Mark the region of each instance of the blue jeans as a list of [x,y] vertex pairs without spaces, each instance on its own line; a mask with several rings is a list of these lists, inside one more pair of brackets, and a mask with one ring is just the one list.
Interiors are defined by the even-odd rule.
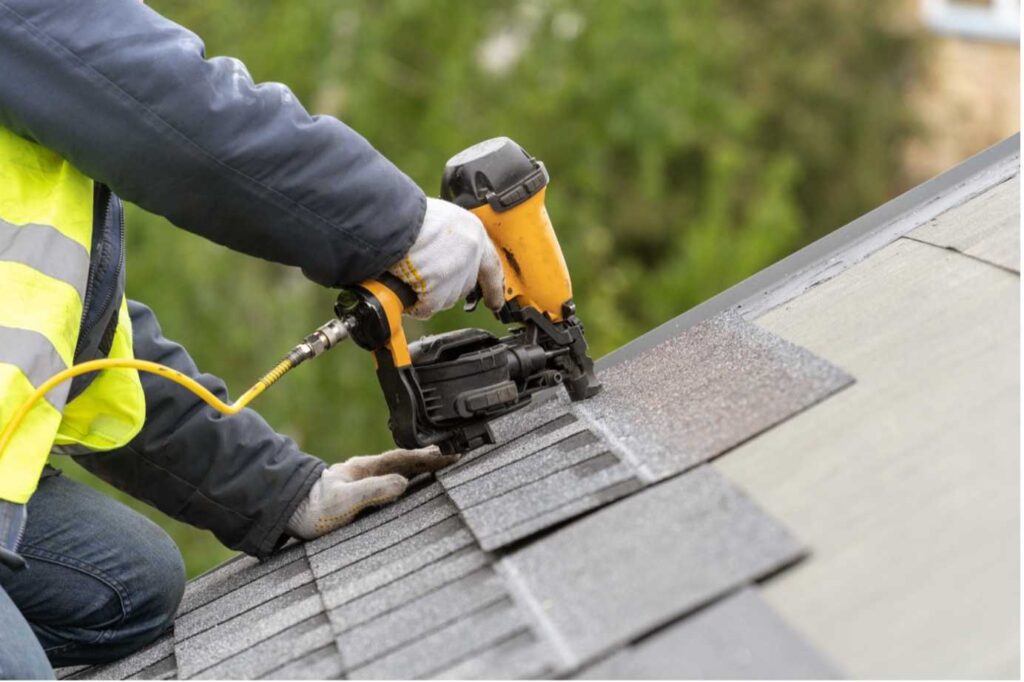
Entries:
[[184,589],[184,567],[180,553],[171,539],[156,524],[87,486],[58,475],[44,477],[28,505],[28,519],[19,551],[29,568],[15,573],[0,565],[0,678],[53,678],[52,666],[107,662],[127,655],[158,638],[171,626]]

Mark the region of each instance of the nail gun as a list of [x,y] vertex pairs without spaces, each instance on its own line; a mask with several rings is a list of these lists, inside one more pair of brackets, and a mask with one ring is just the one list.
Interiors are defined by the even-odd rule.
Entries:
[[[508,336],[499,337],[479,328],[462,329],[407,342],[401,319],[403,311],[416,302],[415,292],[396,277],[386,274],[340,292],[335,308],[336,318],[305,339],[310,358],[350,337],[374,356],[377,376],[390,412],[389,426],[397,445],[408,449],[436,445],[444,452],[464,452],[495,441],[488,423],[495,418],[527,406],[538,391],[562,384],[574,401],[591,397],[600,390],[580,321],[575,310],[568,270],[543,201],[549,177],[546,167],[509,138],[499,137],[476,144],[449,159],[442,178],[441,197],[475,213],[481,220],[497,250],[505,276],[504,304],[496,316],[504,323],[513,325]],[[479,289],[466,300],[470,311],[480,299]]]
[[[503,323],[516,325],[501,339],[482,329],[461,329],[407,343],[401,313],[417,301],[414,291],[389,273],[341,292],[335,306],[335,317],[307,336],[233,403],[227,404],[190,376],[155,362],[133,358],[103,358],[75,364],[49,377],[19,405],[0,432],[1,457],[32,410],[56,385],[88,373],[117,368],[148,372],[182,385],[223,415],[237,414],[293,368],[350,338],[373,354],[378,378],[390,410],[389,425],[398,446],[411,449],[435,444],[445,453],[464,452],[495,441],[488,422],[528,405],[538,391],[563,384],[574,401],[591,397],[600,391],[580,321],[575,312],[568,269],[543,202],[549,177],[544,165],[508,138],[496,138],[475,145],[450,159],[443,174],[442,197],[478,215],[498,253],[505,279],[504,304],[496,315]],[[466,303],[470,311],[481,296],[478,289]],[[0,562],[15,560],[0,551]]]

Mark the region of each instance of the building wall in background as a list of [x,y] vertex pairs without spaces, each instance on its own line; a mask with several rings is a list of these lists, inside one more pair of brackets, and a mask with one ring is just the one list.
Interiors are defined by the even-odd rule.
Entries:
[[908,98],[917,113],[921,127],[920,135],[907,145],[906,172],[910,185],[917,184],[951,167],[962,160],[1018,131],[1020,127],[1020,85],[1019,0],[907,0],[906,11],[907,22],[926,32],[930,44],[920,76],[909,89]]

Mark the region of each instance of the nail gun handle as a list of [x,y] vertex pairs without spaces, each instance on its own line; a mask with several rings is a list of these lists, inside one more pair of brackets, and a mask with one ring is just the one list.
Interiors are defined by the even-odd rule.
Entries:
[[384,272],[372,280],[385,286],[397,297],[402,306],[403,312],[411,307],[417,302],[418,298],[416,293],[411,287],[398,277],[388,272]]
[[391,273],[384,273],[376,278],[368,280],[340,292],[335,307],[336,314],[339,318],[349,320],[351,337],[358,345],[374,353],[375,361],[380,362],[380,353],[386,353],[395,367],[401,367],[411,364],[407,341],[402,324],[402,313],[416,303],[417,297],[413,289]]
[[504,298],[507,304],[513,302],[521,308],[534,308],[554,322],[562,322],[565,304],[571,304],[572,289],[567,266],[544,203],[549,176],[544,164],[530,155],[514,141],[503,136],[479,143],[455,155],[447,162],[442,179],[441,197],[471,211],[480,219],[496,249],[505,278]]

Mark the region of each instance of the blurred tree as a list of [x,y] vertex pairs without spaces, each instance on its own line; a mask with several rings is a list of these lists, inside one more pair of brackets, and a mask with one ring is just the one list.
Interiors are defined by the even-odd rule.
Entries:
[[[488,136],[509,135],[546,162],[553,178],[547,202],[573,275],[575,295],[596,355],[605,353],[881,203],[902,186],[899,149],[913,126],[901,95],[919,49],[909,38],[889,28],[890,3],[849,0],[755,3],[744,0],[535,0],[469,4],[459,0],[310,0],[306,2],[152,0],[153,7],[204,37],[210,55],[230,55],[245,61],[256,80],[285,81],[312,111],[336,115],[360,132],[433,195],[448,156]],[[219,374],[239,392],[296,340],[329,315],[334,297],[292,270],[246,258],[189,235],[135,208],[129,215],[129,284],[131,294],[154,307],[168,336],[184,342],[205,370]],[[258,401],[258,409],[279,429],[295,437],[307,450],[332,461],[390,446],[384,405],[367,355],[348,347],[299,370]],[[170,523],[194,573],[226,555],[207,535]],[[407,327],[410,334],[473,325],[499,329],[481,310],[470,317],[455,311]]]

